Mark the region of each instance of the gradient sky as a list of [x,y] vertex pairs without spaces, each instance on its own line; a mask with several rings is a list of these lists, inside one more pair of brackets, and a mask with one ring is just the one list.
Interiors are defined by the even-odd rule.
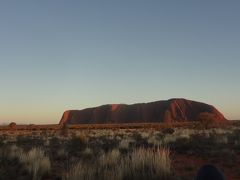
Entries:
[[130,103],[147,102],[179,97],[205,102],[213,105],[221,111],[230,119],[240,119],[240,1],[220,0],[211,1],[173,0],[160,1],[156,0],[138,0],[104,1],[50,0],[32,1],[6,0],[0,2],[0,123],[14,121],[18,123],[58,123],[64,111],[70,109],[78,109],[111,103]]

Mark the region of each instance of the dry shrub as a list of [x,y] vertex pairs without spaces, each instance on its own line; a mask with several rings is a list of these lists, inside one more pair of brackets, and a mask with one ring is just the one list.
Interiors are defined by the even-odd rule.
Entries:
[[94,157],[94,154],[92,149],[88,147],[86,148],[85,149],[82,153],[81,152],[82,158],[90,159]]
[[22,153],[19,157],[20,162],[25,165],[25,166],[27,170],[32,176],[33,180],[37,180],[41,179],[42,176],[49,173],[51,168],[51,164],[49,158],[50,157],[45,156],[44,152],[42,149],[38,148],[34,148],[29,151],[30,152],[24,153]]
[[122,139],[121,140],[119,143],[119,149],[127,152],[127,151],[131,149],[136,142],[133,138],[128,136],[129,137],[126,137]]
[[86,148],[88,141],[88,137],[83,133],[79,133],[78,135],[74,136],[69,140],[68,144],[70,149],[74,150],[79,149],[77,150],[82,150]]
[[94,164],[90,164],[82,162],[80,162],[71,168],[67,175],[62,179],[69,180],[80,180],[78,179],[85,180],[93,180],[97,179],[102,180],[120,180],[121,178],[121,163],[119,164],[120,157],[120,153],[119,150],[115,149],[99,157],[98,161]]
[[80,179],[85,180],[92,180],[96,179],[103,180],[110,180],[115,179],[113,180],[131,179],[135,180],[144,179],[169,179],[171,176],[171,161],[169,155],[169,149],[165,148],[150,149],[138,148],[131,153],[125,156],[120,154],[119,150],[115,149],[101,156],[100,157],[95,164],[89,164],[82,162],[80,162],[72,168],[70,170],[66,176],[62,179],[69,180],[76,180]]
[[1,156],[6,158],[10,160],[18,160],[29,173],[30,174],[32,175],[32,179],[35,180],[39,180],[43,177],[42,176],[50,172],[51,166],[50,161],[48,157],[44,155],[44,153],[41,149],[37,148],[35,148],[26,153],[23,150],[23,149],[15,145],[13,145],[3,149],[1,153]]
[[79,162],[79,163],[72,167],[66,176],[62,178],[65,180],[94,180],[95,174],[96,172],[95,168],[91,167],[91,165],[88,165],[81,162]]
[[55,154],[58,159],[63,159],[68,157],[68,154],[66,150],[64,149],[66,148],[61,147],[60,149],[59,147]]
[[80,142],[83,144],[87,144],[88,142],[88,138],[85,133],[78,133],[76,137],[79,138]]
[[124,162],[124,168],[125,168],[124,172],[125,172],[124,176],[128,179],[162,179],[166,179],[170,176],[171,172],[171,163],[169,150],[167,148],[147,149],[142,148],[138,148],[133,151],[131,155],[126,158]]
[[119,165],[119,161],[120,163],[122,156],[121,158],[120,153],[118,149],[113,149],[113,150],[107,153],[102,155],[99,159],[99,165],[98,174],[101,174],[102,178],[102,179],[106,180],[110,180],[114,179],[115,180],[122,179],[122,170],[121,163]]
[[120,141],[119,145],[119,149],[124,150],[128,150],[129,148],[129,140],[128,139],[124,139]]

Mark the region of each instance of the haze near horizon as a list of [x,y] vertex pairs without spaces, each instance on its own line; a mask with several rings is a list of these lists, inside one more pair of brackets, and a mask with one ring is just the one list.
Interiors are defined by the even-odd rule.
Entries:
[[33,1],[15,1],[0,1],[0,63],[0,80],[1,84],[0,103],[0,123],[13,121],[17,123],[35,124],[58,123],[64,111],[71,109],[82,109],[100,105],[121,103],[128,104],[148,102],[173,98],[184,98],[214,105],[218,109],[229,119],[240,119],[240,86],[238,78],[240,77],[240,53],[240,14],[239,10],[240,2],[236,1],[203,1],[199,2],[187,1],[121,1],[117,2],[109,1],[94,2],[86,1],[68,1],[58,0],[33,2]]

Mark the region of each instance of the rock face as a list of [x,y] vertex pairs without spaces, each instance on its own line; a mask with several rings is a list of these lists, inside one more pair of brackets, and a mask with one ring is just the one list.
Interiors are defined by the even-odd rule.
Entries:
[[149,103],[133,104],[134,105],[117,104],[105,105],[97,107],[80,110],[71,110],[64,112],[59,124],[91,124],[114,123],[139,123],[162,122],[168,122],[191,121],[197,121],[199,116],[202,114],[206,115],[207,114],[216,121],[222,121],[226,120],[224,116],[214,107],[210,105],[204,103],[182,99],[170,99],[165,101],[158,101]]

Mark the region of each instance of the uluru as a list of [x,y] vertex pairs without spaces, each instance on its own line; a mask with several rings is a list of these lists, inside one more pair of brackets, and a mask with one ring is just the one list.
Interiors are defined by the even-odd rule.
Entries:
[[176,122],[197,121],[201,115],[206,115],[216,121],[225,121],[226,119],[222,113],[217,110],[214,106],[200,102],[184,99],[172,99],[153,102],[147,103],[141,103],[129,105],[123,104],[110,104],[104,105],[97,107],[89,108],[81,110],[71,110],[65,111],[59,124],[99,124],[124,123],[142,123],[165,122]]

